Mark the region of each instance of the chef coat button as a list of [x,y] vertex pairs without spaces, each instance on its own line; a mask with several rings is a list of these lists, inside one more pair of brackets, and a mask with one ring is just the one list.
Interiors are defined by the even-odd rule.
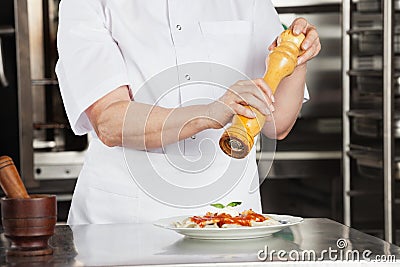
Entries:
[[191,81],[191,78],[189,74],[186,74],[185,77],[185,79],[189,81],[190,79]]
[[179,25],[176,25],[177,30],[181,31],[182,30],[182,26],[178,24]]
[[191,136],[191,139],[195,140],[196,139],[196,135],[192,135],[194,136]]

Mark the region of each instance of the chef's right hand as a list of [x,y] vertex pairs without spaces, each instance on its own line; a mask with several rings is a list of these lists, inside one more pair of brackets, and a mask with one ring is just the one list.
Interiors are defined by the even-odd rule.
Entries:
[[229,88],[219,99],[208,105],[209,109],[210,128],[218,129],[223,127],[232,120],[233,115],[238,114],[250,118],[254,118],[256,117],[255,113],[245,106],[252,106],[266,116],[275,110],[273,103],[275,100],[272,91],[262,78],[259,79],[238,81]]

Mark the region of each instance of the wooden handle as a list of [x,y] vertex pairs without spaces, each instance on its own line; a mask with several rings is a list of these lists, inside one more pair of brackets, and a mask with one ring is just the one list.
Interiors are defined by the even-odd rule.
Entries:
[[8,198],[30,198],[22,181],[12,159],[7,156],[2,156],[0,159],[0,183],[1,187],[5,193]]
[[[264,77],[265,82],[266,82],[274,94],[281,80],[293,72],[297,64],[297,58],[301,52],[301,44],[305,38],[304,34],[294,35],[290,30],[286,30],[278,37],[278,45],[270,54],[268,58],[268,64],[267,71]],[[258,135],[265,123],[266,117],[255,108],[248,106],[256,115],[256,118],[250,119],[241,115],[234,115],[231,126],[225,131],[221,138],[219,143],[222,150],[228,155],[235,158],[243,158],[247,156],[253,146],[255,136]]]

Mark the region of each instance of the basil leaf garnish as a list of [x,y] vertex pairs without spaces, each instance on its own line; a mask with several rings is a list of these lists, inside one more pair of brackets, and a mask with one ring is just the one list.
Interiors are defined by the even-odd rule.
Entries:
[[219,208],[222,209],[226,207],[224,205],[219,203],[214,203],[216,204],[209,204],[212,206],[216,208]]
[[227,207],[233,207],[238,206],[242,204],[242,202],[232,202],[228,204]]

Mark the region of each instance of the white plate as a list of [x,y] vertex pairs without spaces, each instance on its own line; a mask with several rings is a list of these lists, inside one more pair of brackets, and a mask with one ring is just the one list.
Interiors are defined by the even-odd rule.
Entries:
[[267,214],[263,215],[268,216],[282,223],[283,224],[278,225],[264,226],[248,227],[230,228],[183,228],[175,227],[173,223],[175,222],[182,221],[186,218],[191,216],[181,216],[162,219],[154,223],[154,225],[164,228],[169,229],[186,236],[191,238],[202,239],[214,239],[218,240],[225,239],[241,239],[256,238],[268,236],[280,231],[288,227],[301,223],[304,218],[286,215]]

